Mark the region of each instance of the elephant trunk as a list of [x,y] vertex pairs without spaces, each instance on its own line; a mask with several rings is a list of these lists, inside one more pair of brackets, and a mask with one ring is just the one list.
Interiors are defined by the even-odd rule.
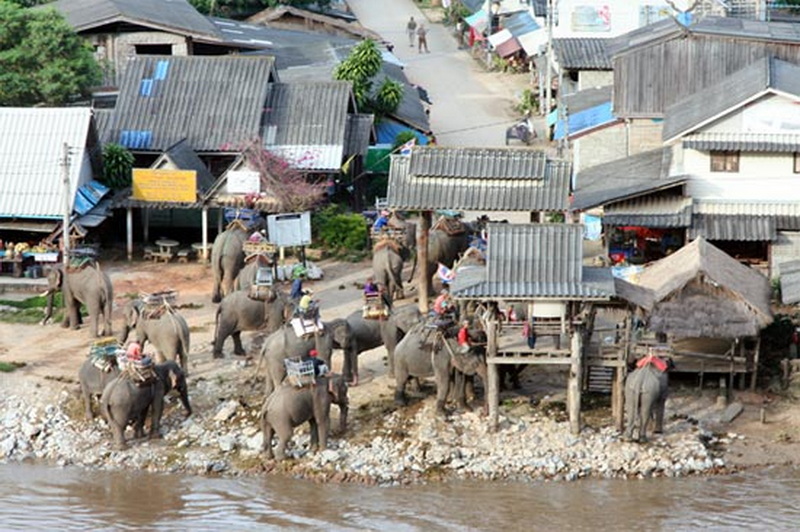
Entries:
[[117,338],[120,344],[124,344],[127,340],[128,337],[131,330],[130,324],[126,323],[125,324],[122,329],[119,333]]
[[48,323],[52,317],[55,292],[55,289],[48,289],[43,295],[47,297],[45,312],[42,320],[42,324]]

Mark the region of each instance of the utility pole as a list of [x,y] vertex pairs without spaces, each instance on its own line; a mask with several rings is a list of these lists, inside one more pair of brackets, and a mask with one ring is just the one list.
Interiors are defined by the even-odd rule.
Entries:
[[547,36],[547,49],[545,61],[545,97],[543,109],[545,118],[549,115],[551,109],[552,87],[552,75],[551,71],[553,48],[552,42],[553,40],[553,32],[554,14],[555,0],[548,0],[546,14]]
[[62,170],[62,176],[64,199],[64,206],[62,226],[62,263],[64,268],[63,275],[67,275],[67,269],[69,261],[69,229],[71,208],[69,174],[70,176],[70,152],[68,144],[64,142],[63,146],[61,166]]

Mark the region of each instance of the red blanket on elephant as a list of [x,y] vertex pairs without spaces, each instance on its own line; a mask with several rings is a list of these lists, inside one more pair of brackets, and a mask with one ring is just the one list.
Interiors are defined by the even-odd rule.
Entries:
[[648,365],[648,364],[652,364],[655,368],[662,372],[666,371],[668,366],[666,361],[656,356],[652,355],[646,355],[646,356],[638,360],[636,364],[636,368],[642,368]]

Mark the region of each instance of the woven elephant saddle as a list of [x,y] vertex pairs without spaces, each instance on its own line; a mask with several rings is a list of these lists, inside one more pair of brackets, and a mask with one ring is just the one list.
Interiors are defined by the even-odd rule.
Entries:
[[121,348],[116,338],[110,337],[93,342],[90,348],[89,357],[93,365],[102,372],[109,372],[114,368],[118,367],[117,357]]
[[440,230],[451,236],[462,234],[466,231],[466,227],[463,222],[455,218],[444,216],[442,216],[434,225],[430,230]]
[[84,256],[82,257],[74,257],[70,258],[67,268],[67,273],[76,273],[90,266],[95,266],[97,261],[92,257],[88,257]]
[[148,356],[144,356],[139,359],[127,360],[121,375],[132,382],[137,386],[141,387],[149,385],[155,382],[158,378],[155,372],[152,359]]

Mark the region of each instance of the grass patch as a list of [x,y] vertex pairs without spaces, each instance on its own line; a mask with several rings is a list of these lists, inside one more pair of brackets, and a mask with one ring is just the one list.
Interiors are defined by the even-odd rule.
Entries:
[[19,368],[26,366],[26,363],[22,362],[0,362],[0,372],[10,373],[14,371]]
[[[20,301],[12,300],[4,300],[0,299],[0,306],[6,306],[21,309],[25,309],[38,308],[43,309],[46,305],[47,299],[46,297],[37,295]],[[62,295],[59,291],[54,298],[54,307],[61,307],[63,303]]]

